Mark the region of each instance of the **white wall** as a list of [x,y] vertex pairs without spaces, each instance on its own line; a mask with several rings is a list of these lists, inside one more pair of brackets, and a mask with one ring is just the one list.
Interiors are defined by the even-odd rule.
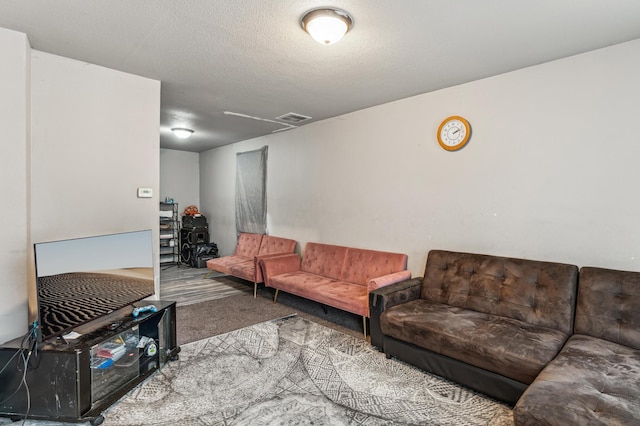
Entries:
[[[229,145],[201,153],[199,157],[200,163],[200,181],[201,191],[200,198],[202,206],[202,210],[207,212],[210,241],[217,243],[220,256],[232,254],[235,249],[236,236],[235,213],[235,194],[236,152],[242,146],[258,146],[248,143]],[[254,148],[247,148],[240,151],[246,151]]]
[[29,233],[28,226],[28,173],[29,71],[30,49],[26,35],[0,28],[0,50],[2,57],[0,64],[0,115],[2,119],[2,128],[0,164],[0,190],[4,207],[4,225],[0,242],[0,305],[0,343],[4,342],[27,332],[27,258]]
[[193,205],[200,207],[200,202],[199,157],[198,153],[164,149],[160,149],[160,201],[164,201],[166,197],[172,198],[174,202],[179,204],[179,211],[182,212],[186,206]]
[[[27,292],[33,301],[35,295],[32,244],[37,242],[143,229],[154,229],[154,248],[158,246],[159,130],[160,82],[29,49],[26,35],[0,29],[0,50],[4,53],[0,68],[0,114],[7,122],[0,160],[0,181],[3,198],[7,206],[6,224],[0,244],[0,268],[3,278],[0,282],[0,343],[26,333],[28,321]],[[152,187],[155,197],[148,199],[137,199],[137,187]],[[155,276],[156,294],[159,294],[159,276]],[[156,249],[154,256],[157,274],[159,256]]]
[[[422,276],[428,249],[448,249],[640,271],[640,250],[637,221],[640,216],[640,201],[637,191],[640,139],[633,123],[637,122],[640,93],[640,40],[356,112],[284,132],[201,153],[200,158],[202,208],[210,210],[212,237],[225,255],[231,252],[235,243],[234,206],[235,153],[269,145],[268,182],[269,229],[271,234],[296,239],[301,245],[313,241],[408,253],[413,276]],[[435,136],[439,123],[449,115],[462,115],[472,123],[472,138],[464,150],[449,153],[440,148]],[[218,183],[204,186],[205,181]]]
[[[33,242],[46,241],[145,229],[154,230],[154,248],[158,247],[159,133],[160,82],[34,50],[32,54],[31,199],[31,225]],[[137,187],[153,188],[153,198],[137,198]],[[159,255],[156,250],[154,257],[157,275]],[[159,290],[159,281],[156,275],[156,294]]]

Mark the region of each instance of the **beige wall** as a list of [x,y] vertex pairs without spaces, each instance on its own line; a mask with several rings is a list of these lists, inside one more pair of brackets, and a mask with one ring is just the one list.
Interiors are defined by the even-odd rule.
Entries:
[[[2,167],[3,197],[8,193],[12,216],[0,245],[0,270],[4,278],[0,282],[0,295],[3,299],[0,309],[0,342],[25,333],[27,329],[27,289],[31,289],[33,298],[34,281],[32,244],[38,242],[144,229],[154,229],[154,247],[158,247],[159,130],[160,82],[29,49],[24,35],[15,36],[2,30],[0,36],[3,58],[10,58],[0,65],[1,84],[11,88],[11,100],[0,99],[0,109],[10,109],[12,138],[7,138],[12,146],[3,150],[2,162],[8,161],[8,168]],[[154,198],[137,199],[137,187],[153,188]],[[156,250],[153,257],[158,275],[158,254]],[[159,290],[159,279],[156,275],[156,294]],[[12,192],[5,192],[5,181]]]
[[29,63],[30,57],[28,40],[24,34],[0,28],[0,50],[2,57],[0,65],[0,115],[2,119],[2,135],[0,139],[0,191],[4,208],[4,225],[0,242],[0,329],[0,343],[26,333],[28,321],[27,310],[27,255],[29,247],[28,240],[28,177]]
[[[200,184],[201,188],[200,199],[202,206],[202,210],[207,212],[210,240],[218,245],[220,255],[228,255],[234,253],[236,237],[235,214],[235,169],[236,153],[241,147],[258,146],[250,143],[235,144],[208,151],[200,154]],[[246,148],[241,151],[249,150],[254,148]]]
[[[38,51],[32,51],[32,112],[31,139],[32,145],[31,168],[31,225],[33,242],[47,241],[146,229],[154,229],[154,247],[158,247],[159,157],[159,126],[160,82]],[[152,188],[154,197],[150,198],[137,198],[138,187]],[[157,275],[159,256],[156,251],[154,258]],[[156,276],[156,294],[159,290],[159,276]]]
[[[640,40],[352,113],[292,130],[201,153],[201,204],[211,212],[211,236],[225,255],[232,252],[235,240],[233,195],[236,153],[269,145],[268,184],[269,229],[272,234],[296,239],[303,247],[307,240],[408,253],[413,276],[423,275],[427,251],[436,248],[538,259],[640,271],[640,250],[637,221],[640,216],[640,199],[637,195],[640,138],[633,125],[637,120],[640,91]],[[471,122],[472,136],[468,146],[458,152],[447,152],[440,148],[435,136],[439,123],[449,115],[462,115]],[[203,185],[214,180],[216,185]]]
[[199,171],[199,157],[198,153],[165,149],[160,149],[160,195],[159,200],[162,201],[167,197],[174,199],[174,202],[178,203],[179,211],[183,212],[185,207],[191,205],[196,205],[200,208],[200,201],[199,194],[200,190]]

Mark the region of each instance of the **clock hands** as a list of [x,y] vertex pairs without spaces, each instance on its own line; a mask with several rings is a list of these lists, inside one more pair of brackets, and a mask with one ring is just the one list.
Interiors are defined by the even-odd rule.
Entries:
[[447,136],[449,139],[453,139],[458,137],[458,135],[457,135],[461,130],[461,128],[457,127],[459,128],[451,128],[448,130],[447,131]]

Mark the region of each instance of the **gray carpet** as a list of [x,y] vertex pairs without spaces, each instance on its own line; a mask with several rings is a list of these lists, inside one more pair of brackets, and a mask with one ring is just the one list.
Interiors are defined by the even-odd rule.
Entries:
[[293,295],[280,292],[277,305],[273,303],[274,290],[261,284],[258,287],[257,298],[253,298],[253,283],[234,277],[215,272],[205,278],[210,270],[203,268],[191,268],[180,265],[162,269],[160,276],[161,280],[160,299],[177,301],[177,340],[180,345],[231,331],[262,322],[295,314],[353,336],[364,338],[363,333],[362,317],[348,312],[333,308]]
[[254,324],[295,314],[334,329],[364,340],[362,321],[362,317],[348,312],[329,307],[289,294],[281,292],[278,297],[278,304],[273,304],[273,290],[259,287],[257,298],[252,297],[252,284],[245,281],[244,285],[250,290],[241,294],[221,299],[212,300],[201,303],[177,307],[177,340],[179,345],[235,330]]
[[295,316],[289,318],[266,322],[217,336],[183,345],[179,360],[171,363],[135,389],[105,413],[105,426],[160,425],[397,425],[513,425],[510,408],[395,360],[390,360],[362,340]]

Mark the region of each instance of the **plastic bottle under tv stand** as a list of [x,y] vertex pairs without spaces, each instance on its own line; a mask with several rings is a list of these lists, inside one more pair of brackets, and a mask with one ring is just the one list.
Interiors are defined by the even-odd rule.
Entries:
[[[144,312],[137,318],[133,318],[130,306],[78,328],[84,331],[82,336],[76,340],[54,339],[38,344],[37,356],[32,355],[26,377],[31,399],[28,418],[66,422],[90,421],[93,426],[102,423],[104,411],[130,390],[163,366],[167,362],[178,359],[179,348],[176,343],[176,302],[156,301],[141,301],[134,305],[142,306],[152,303],[157,307],[157,312]],[[27,400],[24,386],[14,395],[10,397],[22,379],[22,373],[19,368],[20,357],[15,357],[0,375],[0,416],[22,421],[27,412]],[[153,338],[157,343],[157,352],[151,356],[145,356],[143,347],[136,352],[127,345],[129,359],[121,357],[103,368],[98,368],[99,353],[127,340],[136,341],[133,336],[145,336]],[[20,348],[20,338],[0,346],[0,370]]]

